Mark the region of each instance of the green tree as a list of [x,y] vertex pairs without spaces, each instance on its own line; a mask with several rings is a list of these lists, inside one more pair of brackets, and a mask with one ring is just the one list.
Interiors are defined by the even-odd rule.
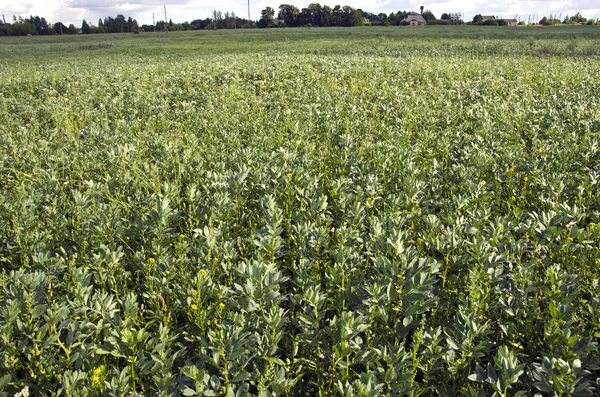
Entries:
[[90,28],[89,24],[87,23],[85,19],[84,19],[82,23],[81,30],[83,34],[89,34],[91,29]]
[[478,25],[483,23],[483,16],[480,14],[478,14],[474,16],[472,23]]
[[331,25],[330,20],[331,22],[332,9],[330,6],[324,5],[321,9],[320,11],[319,18],[321,25],[319,26],[329,26]]
[[429,23],[431,21],[435,21],[436,19],[435,15],[429,10],[425,10],[422,15],[425,20]]
[[587,20],[584,16],[583,18],[582,14],[579,12],[570,18],[571,22],[576,23],[581,23],[583,24],[587,22]]
[[343,26],[349,26],[347,27],[356,26],[360,26],[364,25],[364,19],[361,13],[357,10],[349,6],[345,6],[342,8],[343,20]]
[[50,29],[47,22],[44,17],[34,16],[36,17],[30,16],[30,18],[23,21],[28,22],[33,25],[34,25],[35,29],[35,33],[41,35],[46,35],[50,33]]
[[258,23],[258,27],[261,28],[269,28],[274,26],[274,17],[275,13],[274,9],[270,7],[267,7],[261,11],[261,17]]
[[28,35],[32,35],[36,33],[35,25],[27,21],[21,19],[17,22],[11,25],[12,35],[21,36]]
[[300,12],[298,8],[292,5],[286,4],[282,4],[279,8],[278,18],[284,20],[286,25],[290,27],[297,26],[299,11]]
[[307,7],[310,11],[310,23],[314,26],[326,26],[327,22],[321,20],[322,12],[322,6],[318,3],[312,3]]
[[53,26],[53,28],[56,34],[67,34],[68,32],[68,27],[66,26],[61,22],[56,22]]
[[336,5],[332,10],[330,22],[331,27],[332,26],[342,26],[343,20],[342,9],[340,5]]

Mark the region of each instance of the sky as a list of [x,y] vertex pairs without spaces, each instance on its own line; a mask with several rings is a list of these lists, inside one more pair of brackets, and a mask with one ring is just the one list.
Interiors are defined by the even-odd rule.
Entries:
[[[5,17],[7,22],[12,22],[12,15],[27,17],[31,15],[45,17],[47,21],[52,23],[60,21],[67,24],[72,23],[78,27],[83,19],[95,25],[99,18],[121,14],[136,19],[141,24],[152,24],[153,12],[157,21],[164,19],[164,5],[166,5],[167,17],[177,23],[210,17],[212,11],[233,11],[237,16],[247,17],[247,0],[79,0],[1,0],[0,11]],[[281,3],[293,4],[301,9],[309,4],[318,2],[322,5],[347,5],[373,13],[405,11],[418,11],[421,5],[430,10],[439,18],[442,13],[462,13],[465,21],[471,20],[475,14],[492,15],[503,18],[516,18],[527,21],[530,15],[538,14],[539,19],[545,16],[562,14],[562,18],[580,11],[586,18],[600,18],[600,0],[575,0],[571,1],[537,0],[436,0],[430,3],[424,0],[255,0],[250,0],[251,19],[256,20],[260,18],[260,11],[268,6],[277,10]]]

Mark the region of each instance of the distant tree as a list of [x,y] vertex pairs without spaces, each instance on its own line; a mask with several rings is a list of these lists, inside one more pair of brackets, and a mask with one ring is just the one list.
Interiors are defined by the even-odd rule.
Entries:
[[460,23],[464,23],[462,13],[451,13],[450,15],[450,19],[454,22]]
[[275,12],[273,8],[269,7],[267,7],[261,11],[261,17],[259,21],[258,22],[258,27],[261,28],[267,28],[274,27],[274,16]]
[[184,29],[183,25],[181,24],[173,23],[172,25],[168,25],[168,30],[171,31],[183,31]]
[[210,28],[211,23],[211,19],[209,18],[207,18],[203,20],[194,20],[190,23],[196,27],[196,29],[201,30]]
[[401,20],[403,19],[402,13],[400,12],[396,13],[392,12],[388,15],[387,21],[391,24],[389,25],[399,25]]
[[68,28],[68,34],[76,34],[78,31],[76,27],[72,24],[70,24]]
[[29,35],[33,35],[37,33],[35,25],[21,18],[15,23],[9,26],[10,30],[10,35],[22,36]]
[[496,21],[499,27],[500,26],[508,26],[508,22],[506,20],[502,19],[497,19]]
[[312,18],[311,23],[315,26],[328,26],[328,22],[329,16],[322,6],[318,3],[311,3],[308,7],[311,11],[311,16]]
[[441,16],[441,19],[444,20],[450,20],[451,18],[449,14],[445,13],[444,12]]
[[114,20],[114,28],[113,33],[119,33],[117,32],[124,33],[126,30],[127,26],[127,22],[124,16],[125,15],[119,14]]
[[89,24],[84,19],[82,23],[81,30],[83,34],[89,34],[91,29],[90,28]]
[[361,13],[357,10],[349,6],[345,6],[342,8],[343,18],[343,26],[351,27],[352,26],[360,26],[364,25],[364,19]]
[[37,16],[30,16],[29,18],[19,20],[22,22],[27,22],[35,26],[35,32],[32,34],[45,35],[50,34],[51,30],[45,18]]
[[66,26],[61,22],[56,22],[53,26],[54,32],[57,34],[67,34],[68,32],[68,27]]
[[587,20],[584,16],[583,18],[582,14],[579,12],[570,18],[570,20],[571,22],[576,23],[586,23],[587,21]]
[[472,23],[478,25],[483,23],[483,16],[480,14],[478,14],[474,16]]
[[300,10],[296,7],[292,5],[286,4],[282,4],[279,8],[278,19],[283,19],[286,25],[290,27],[298,26],[297,23]]
[[429,10],[425,10],[422,15],[424,19],[428,22],[436,20],[436,18],[433,13]]
[[325,5],[320,9],[319,19],[323,24],[320,26],[331,26],[332,13],[332,9],[329,5]]
[[221,12],[222,11],[219,11],[213,10],[212,14],[212,18],[211,22],[213,30],[214,29],[221,29],[224,27],[223,24],[223,16]]

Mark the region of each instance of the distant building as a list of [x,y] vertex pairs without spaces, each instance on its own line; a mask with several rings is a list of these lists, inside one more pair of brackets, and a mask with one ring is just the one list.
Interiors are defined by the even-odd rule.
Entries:
[[484,21],[489,20],[494,20],[498,19],[494,16],[482,16],[482,20]]
[[412,26],[425,25],[427,24],[427,22],[422,15],[409,15],[400,22],[404,22],[404,24],[408,24]]
[[505,19],[505,20],[509,26],[516,26],[518,25],[518,21],[515,19]]

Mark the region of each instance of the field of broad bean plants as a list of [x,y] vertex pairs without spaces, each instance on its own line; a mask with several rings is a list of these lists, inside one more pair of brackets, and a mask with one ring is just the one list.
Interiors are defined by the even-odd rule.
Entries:
[[1,39],[0,44],[0,396],[11,396],[27,388],[32,396],[93,396],[593,396],[600,391],[600,186],[600,31],[597,27],[549,28],[396,28],[304,29]]

